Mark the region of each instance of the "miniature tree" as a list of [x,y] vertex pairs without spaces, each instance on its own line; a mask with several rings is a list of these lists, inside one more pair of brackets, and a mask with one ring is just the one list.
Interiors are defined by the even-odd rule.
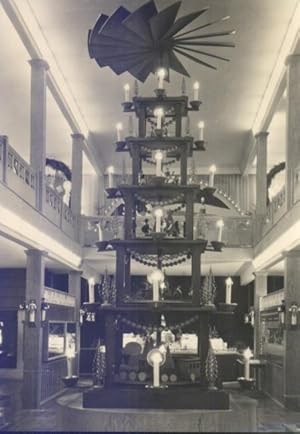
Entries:
[[209,274],[205,276],[203,284],[201,290],[200,299],[200,303],[204,305],[214,305],[214,301],[216,296],[216,287],[215,280],[210,267]]
[[217,389],[215,385],[218,377],[218,365],[216,357],[213,350],[211,346],[210,345],[208,352],[206,360],[205,368],[205,372],[208,383],[208,386],[209,390],[213,390]]
[[103,386],[105,382],[106,366],[106,357],[105,346],[101,344],[101,340],[99,338],[97,345],[93,361],[92,372],[93,370],[93,381],[94,385],[99,386]]
[[108,275],[107,269],[106,268],[102,283],[102,288],[101,292],[102,298],[102,304],[109,304],[110,302],[110,287]]

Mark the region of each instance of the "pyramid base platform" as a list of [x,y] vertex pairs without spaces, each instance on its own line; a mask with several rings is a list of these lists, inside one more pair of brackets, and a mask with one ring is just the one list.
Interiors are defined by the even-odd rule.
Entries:
[[88,408],[125,408],[148,409],[192,409],[225,410],[229,410],[229,394],[222,390],[202,390],[198,387],[179,387],[173,386],[165,388],[147,388],[143,387],[100,388],[94,388],[88,391],[83,394],[83,407]]
[[[257,432],[256,409],[257,402],[254,400],[239,394],[230,395],[229,400],[230,402],[229,409],[225,410],[207,409],[156,409],[112,408],[84,408],[82,404],[82,393],[76,392],[61,397],[57,400],[58,406],[58,416],[65,431],[71,431],[84,432],[88,431],[107,432],[226,432]],[[186,399],[189,394],[185,394]]]

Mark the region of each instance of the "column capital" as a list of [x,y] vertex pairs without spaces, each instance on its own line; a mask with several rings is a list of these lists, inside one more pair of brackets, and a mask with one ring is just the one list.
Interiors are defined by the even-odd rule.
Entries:
[[37,255],[45,257],[48,256],[48,252],[46,251],[41,250],[37,249],[28,249],[24,251],[27,256],[32,256]]
[[257,277],[268,277],[268,272],[264,270],[260,271],[255,271],[253,274],[255,275],[255,279]]
[[285,61],[285,65],[295,64],[299,62],[300,64],[300,53],[294,53],[296,54],[291,54],[287,56]]
[[270,133],[266,131],[262,131],[257,133],[256,133],[254,137],[255,137],[256,141],[262,138],[265,139],[266,139],[269,134]]
[[29,64],[30,64],[32,68],[39,69],[44,69],[45,71],[49,70],[49,64],[43,59],[38,58],[34,58],[34,59],[29,60]]
[[74,133],[72,134],[71,135],[72,139],[75,140],[80,140],[84,141],[85,140],[85,136],[81,133]]

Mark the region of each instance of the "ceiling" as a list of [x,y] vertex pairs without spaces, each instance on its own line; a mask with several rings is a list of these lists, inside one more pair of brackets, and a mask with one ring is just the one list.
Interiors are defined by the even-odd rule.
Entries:
[[[200,94],[203,102],[200,113],[193,113],[191,117],[191,133],[196,135],[196,124],[200,118],[205,121],[205,138],[208,142],[207,152],[197,154],[197,167],[206,167],[214,162],[220,170],[236,170],[240,165],[252,125],[294,10],[298,0],[286,0],[275,6],[274,0],[209,0],[184,0],[179,11],[179,16],[209,6],[209,10],[199,18],[189,28],[229,15],[231,19],[207,29],[214,31],[235,29],[237,34],[217,39],[234,41],[236,48],[211,49],[211,52],[231,58],[231,62],[214,61],[219,70],[211,70],[184,59],[184,63],[192,77],[185,82],[191,96],[193,81],[200,81]],[[94,60],[89,59],[87,44],[87,31],[94,26],[99,13],[111,14],[118,6],[123,5],[132,11],[143,4],[145,0],[16,0],[16,4],[28,3],[34,14],[70,90],[76,101],[98,149],[104,167],[113,163],[121,168],[121,157],[114,154],[115,124],[121,120],[126,125],[126,116],[122,114],[120,105],[123,97],[123,85],[127,82],[133,85],[133,78],[126,73],[118,77],[108,68],[100,69]],[[26,159],[29,154],[29,88],[30,70],[26,61],[29,57],[4,12],[0,9],[0,22],[2,33],[6,35],[5,42],[0,44],[1,63],[0,90],[2,95],[7,95],[5,109],[1,109],[0,130],[13,139],[13,146],[22,152]],[[70,164],[70,131],[66,122],[59,118],[54,102],[49,97],[48,118],[48,153]],[[177,93],[181,85],[181,76],[172,72],[171,83],[167,88],[169,95]],[[153,75],[140,88],[141,95],[151,94],[156,85]],[[174,0],[156,0],[158,10],[173,4]],[[275,134],[271,141],[275,153],[282,140]]]

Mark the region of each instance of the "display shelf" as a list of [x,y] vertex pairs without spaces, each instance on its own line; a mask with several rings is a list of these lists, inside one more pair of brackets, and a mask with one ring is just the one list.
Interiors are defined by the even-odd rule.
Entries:
[[143,311],[152,312],[177,311],[177,312],[214,313],[215,315],[215,307],[211,306],[195,306],[191,304],[187,305],[186,303],[178,304],[167,303],[162,301],[160,302],[145,301],[138,303],[130,303],[124,302],[124,304],[118,306],[108,305],[102,305],[98,307],[101,312],[107,311],[116,312],[128,312]]

